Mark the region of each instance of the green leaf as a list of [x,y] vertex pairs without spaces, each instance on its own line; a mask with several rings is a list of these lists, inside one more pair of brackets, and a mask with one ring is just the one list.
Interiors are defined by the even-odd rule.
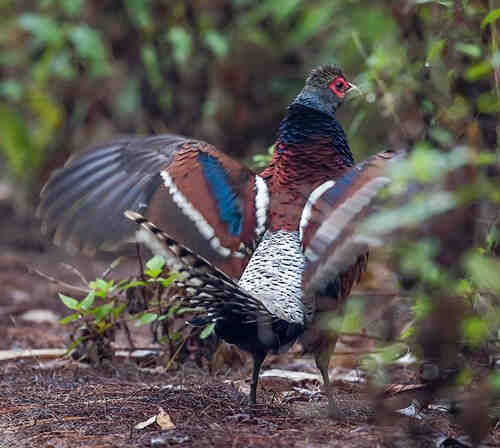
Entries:
[[403,356],[407,353],[408,349],[407,345],[399,342],[392,344],[388,345],[381,348],[379,353],[377,353],[376,357],[381,359],[384,363],[390,363]]
[[141,100],[140,93],[140,84],[139,80],[134,78],[129,78],[126,82],[123,88],[119,94],[116,98],[115,102],[116,108],[117,113],[121,116],[126,116],[130,117],[134,116],[139,109]]
[[486,17],[485,17],[481,23],[481,28],[485,28],[488,24],[492,23],[500,18],[500,7],[489,12]]
[[180,300],[178,301],[172,305],[170,307],[165,317],[168,318],[169,318],[173,317],[176,312],[178,311],[182,304],[182,300]]
[[82,9],[84,2],[84,0],[62,0],[62,7],[64,11],[68,16],[73,17],[80,13]]
[[161,282],[163,287],[167,287],[171,285],[177,278],[178,277],[178,273],[175,273],[166,278],[161,278]]
[[18,22],[21,28],[32,33],[36,39],[38,44],[43,44],[58,45],[63,42],[64,36],[61,26],[51,18],[32,13],[26,13],[19,17]]
[[109,292],[113,291],[114,287],[114,280],[107,281],[103,279],[99,278],[96,279],[96,280],[89,283],[90,288],[95,291],[95,293],[98,297],[105,298],[106,298]]
[[0,95],[5,97],[9,100],[14,102],[18,102],[22,99],[23,91],[23,85],[19,82],[13,79],[9,79],[0,83]]
[[198,310],[196,308],[188,307],[181,307],[183,308],[179,308],[176,312],[177,315],[181,315],[187,312],[194,312]]
[[227,38],[215,30],[208,30],[204,37],[204,40],[206,44],[218,58],[222,58],[226,56],[228,52],[229,48]]
[[490,290],[498,295],[500,292],[500,261],[492,257],[482,255],[476,252],[468,257],[465,262],[465,266],[473,281],[481,288]]
[[493,246],[500,245],[500,224],[496,224],[498,225],[493,225],[489,230],[487,235],[486,242],[488,251],[489,251],[493,250]]
[[442,145],[446,147],[448,146],[449,147],[453,142],[453,134],[448,130],[444,128],[436,127],[430,129],[430,134],[432,137],[434,139]]
[[37,116],[37,125],[32,133],[34,142],[36,141],[35,151],[31,153],[28,159],[30,167],[37,168],[43,159],[43,149],[53,141],[56,132],[62,121],[63,112],[62,109],[56,101],[44,88],[32,87],[27,90],[26,100],[31,112]]
[[170,335],[170,340],[175,342],[181,338],[181,333],[177,331],[176,332],[172,332]]
[[65,356],[66,356],[74,349],[83,342],[85,338],[84,337],[80,337],[76,339],[75,339],[67,349],[64,355]]
[[36,151],[32,141],[31,134],[21,114],[15,109],[6,103],[0,103],[0,150],[5,156],[8,162],[9,169],[13,175],[22,178],[26,176],[27,167],[29,167],[29,157]]
[[81,301],[79,305],[79,309],[84,310],[88,310],[93,304],[95,300],[95,293],[94,291],[90,291],[87,296]]
[[161,256],[157,255],[153,257],[146,263],[146,265],[145,274],[150,277],[154,278],[158,277],[161,273],[165,264],[165,259]]
[[174,342],[180,339],[181,337],[181,333],[177,332],[173,332],[171,333],[161,338],[160,338],[158,342],[161,344],[166,344],[169,342]]
[[401,335],[401,339],[403,340],[406,340],[411,338],[415,335],[416,331],[415,326],[413,323],[409,325],[402,331]]
[[478,45],[474,44],[462,43],[458,43],[454,46],[457,51],[467,55],[474,58],[479,58],[481,55],[481,49]]
[[358,298],[351,298],[347,302],[342,324],[342,331],[347,332],[359,332],[362,326],[364,302]]
[[75,299],[71,297],[65,295],[61,293],[58,294],[58,295],[60,299],[68,309],[79,310],[79,302]]
[[165,264],[165,261],[163,257],[159,255],[157,255],[153,257],[146,263],[146,268],[153,270],[161,270]]
[[71,52],[65,50],[57,53],[52,59],[50,66],[51,72],[56,76],[61,79],[66,80],[73,80],[76,76],[76,70],[71,60]]
[[443,38],[432,43],[427,53],[427,61],[430,62],[434,62],[442,52],[443,48],[444,49],[446,41]]
[[465,71],[465,78],[470,81],[474,81],[486,77],[492,71],[493,67],[490,61],[483,61],[470,67]]
[[140,326],[152,323],[153,322],[158,319],[158,314],[156,313],[145,313],[136,320],[135,324],[136,326]]
[[457,294],[463,297],[467,297],[472,295],[474,292],[474,290],[471,283],[468,279],[462,278],[457,283],[455,288]]
[[383,235],[408,226],[415,226],[436,215],[447,212],[455,207],[457,202],[455,196],[451,193],[440,191],[441,192],[430,193],[423,197],[417,197],[406,204],[397,209],[380,212],[368,218],[362,223],[360,227],[362,231],[367,233]]
[[268,2],[272,7],[273,14],[278,22],[281,22],[288,19],[291,15],[299,9],[301,5],[301,0],[282,0],[278,2]]
[[150,0],[126,0],[125,3],[128,15],[133,23],[138,27],[143,29],[147,29],[152,28],[152,23],[150,11]]
[[488,327],[484,319],[478,316],[472,316],[462,322],[464,335],[469,344],[474,347],[478,347],[480,345],[484,342],[488,335]]
[[489,382],[490,386],[497,395],[500,391],[500,373],[491,373],[489,378]]
[[90,70],[90,75],[96,77],[108,76],[111,72],[107,57],[107,53],[102,41],[100,33],[87,25],[80,24],[70,28],[68,35],[69,38],[73,44],[78,55],[89,62]]
[[125,309],[127,305],[126,303],[123,303],[112,309],[112,315],[114,319],[118,319],[119,317]]
[[184,65],[187,61],[191,53],[192,49],[192,39],[189,33],[183,27],[175,26],[168,31],[167,38],[172,46],[173,50],[173,57],[177,64]]
[[63,325],[79,319],[81,318],[81,314],[79,313],[75,313],[70,315],[69,315],[59,320],[58,322]]
[[200,339],[205,339],[211,335],[214,331],[216,323],[215,322],[211,322],[201,331],[200,335]]
[[477,105],[480,112],[485,113],[491,114],[495,114],[500,112],[500,99],[497,95],[487,92],[481,94],[477,100]]
[[142,281],[132,281],[118,287],[118,290],[121,291],[129,289],[135,287],[142,286],[146,286],[147,284],[146,282]]
[[494,68],[500,67],[500,51],[496,51],[492,56],[491,59],[491,63]]
[[411,243],[402,251],[400,264],[403,271],[404,272],[411,275],[416,274],[428,283],[438,283],[442,277],[441,271],[434,260],[437,248],[436,242],[431,239],[422,239],[417,242]]
[[432,303],[428,296],[423,294],[419,294],[416,298],[414,305],[411,308],[414,314],[416,319],[421,320],[428,316],[428,315],[432,309]]
[[99,333],[99,334],[103,334],[107,329],[111,328],[113,324],[111,322],[101,321],[97,323],[97,329]]
[[296,45],[303,45],[308,40],[323,30],[323,28],[332,23],[333,16],[333,11],[336,7],[335,3],[330,3],[328,4],[323,4],[317,7],[312,7],[304,9],[304,13],[302,18],[298,23],[291,35],[290,40],[292,42]]
[[163,80],[162,74],[159,67],[158,59],[156,51],[152,45],[146,44],[141,47],[141,57],[142,61],[146,68],[149,82],[150,82],[153,88],[158,89],[162,86]]
[[98,323],[111,313],[114,307],[114,303],[112,300],[112,302],[104,304],[104,305],[97,307],[88,312],[96,317],[96,322]]

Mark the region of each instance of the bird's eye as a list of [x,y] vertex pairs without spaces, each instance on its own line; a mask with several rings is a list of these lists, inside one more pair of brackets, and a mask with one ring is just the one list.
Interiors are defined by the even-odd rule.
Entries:
[[349,88],[350,87],[348,83],[340,76],[335,79],[329,85],[330,90],[339,98],[343,98],[346,92]]

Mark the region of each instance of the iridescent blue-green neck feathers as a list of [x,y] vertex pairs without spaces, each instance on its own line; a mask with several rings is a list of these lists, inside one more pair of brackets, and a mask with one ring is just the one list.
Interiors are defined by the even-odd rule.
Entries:
[[354,161],[344,130],[335,117],[300,103],[294,102],[288,108],[287,114],[281,123],[279,129],[277,150],[280,151],[284,148],[289,148],[293,147],[299,150],[300,146],[304,145],[304,151],[310,145],[320,145],[326,149],[327,147],[331,152],[331,156],[339,155],[347,166],[353,165]]

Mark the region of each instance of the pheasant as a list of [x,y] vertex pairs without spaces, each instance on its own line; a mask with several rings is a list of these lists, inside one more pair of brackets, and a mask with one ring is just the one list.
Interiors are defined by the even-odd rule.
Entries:
[[338,306],[349,294],[354,282],[358,281],[367,262],[367,247],[372,242],[370,237],[356,231],[355,225],[370,209],[370,204],[380,189],[389,183],[390,179],[384,175],[388,163],[398,159],[399,154],[384,152],[376,155],[352,168],[333,185],[328,180],[324,191],[315,198],[312,193],[302,215],[302,221],[310,220],[302,235],[303,241],[295,246],[297,232],[274,234],[268,230],[257,247],[239,282],[205,259],[179,243],[139,213],[127,210],[124,216],[140,225],[150,236],[145,238],[152,250],[175,262],[175,269],[182,275],[178,285],[185,287],[187,305],[204,310],[205,314],[190,321],[192,325],[204,325],[215,321],[215,333],[227,342],[238,346],[252,355],[254,364],[249,400],[249,404],[255,404],[258,381],[261,365],[269,351],[279,352],[287,350],[300,336],[304,347],[314,354],[317,365],[322,375],[329,402],[329,416],[341,417],[330,387],[328,367],[337,339],[337,334],[317,327],[324,314],[337,310]]
[[199,325],[214,321],[217,336],[251,353],[254,363],[249,403],[255,403],[260,368],[267,352],[284,350],[301,337],[305,347],[312,351],[328,392],[330,414],[339,415],[329,384],[328,364],[336,342],[336,334],[316,328],[323,313],[338,309],[366,266],[368,241],[353,225],[367,211],[373,196],[390,181],[384,174],[387,163],[394,158],[392,153],[381,153],[356,166],[344,132],[335,117],[336,110],[356,89],[336,67],[325,65],[311,71],[302,90],[289,107],[280,126],[272,160],[263,173],[255,174],[208,143],[179,136],[165,135],[143,138],[125,137],[110,144],[89,150],[75,157],[53,175],[42,191],[39,209],[43,231],[67,250],[92,254],[98,249],[111,250],[126,241],[140,240],[165,257],[168,267],[181,271],[188,304],[206,311],[191,323]]

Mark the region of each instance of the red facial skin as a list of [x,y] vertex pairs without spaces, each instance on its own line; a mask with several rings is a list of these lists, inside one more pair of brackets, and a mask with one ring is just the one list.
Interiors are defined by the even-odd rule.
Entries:
[[336,78],[329,84],[330,91],[331,90],[338,98],[343,99],[346,93],[349,89],[351,87],[349,83],[341,76],[340,76]]

